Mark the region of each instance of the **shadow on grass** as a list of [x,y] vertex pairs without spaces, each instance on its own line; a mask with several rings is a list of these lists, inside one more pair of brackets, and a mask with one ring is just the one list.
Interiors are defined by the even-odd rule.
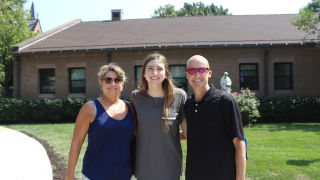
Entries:
[[312,123],[308,124],[302,123],[280,123],[278,124],[273,124],[272,128],[269,129],[270,132],[278,131],[282,131],[284,130],[288,131],[293,130],[300,130],[306,132],[314,132],[318,134],[320,134],[320,123]]
[[313,160],[288,160],[287,163],[289,165],[304,166],[309,166],[311,163],[320,162],[320,159],[315,159]]

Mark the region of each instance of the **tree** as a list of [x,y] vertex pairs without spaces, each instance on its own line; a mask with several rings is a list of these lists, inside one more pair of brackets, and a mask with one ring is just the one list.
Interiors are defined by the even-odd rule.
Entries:
[[175,9],[173,5],[168,4],[163,7],[161,6],[156,10],[155,10],[153,18],[154,17],[159,17],[157,18],[168,17],[176,17],[176,13]]
[[28,23],[27,19],[28,19],[29,12],[23,9],[23,6],[26,0],[1,0],[0,3],[0,64],[4,67],[0,69],[0,75],[5,73],[5,78],[3,82],[0,81],[2,88],[2,93],[6,96],[10,95],[10,87],[12,87],[13,81],[13,61],[12,46],[30,37],[34,34],[28,31]]
[[320,39],[320,24],[319,26],[320,18],[320,0],[312,0],[309,4],[300,10],[299,15],[290,22],[298,27],[298,29],[301,30],[305,31],[308,35],[312,35],[316,34],[318,39]]
[[170,17],[189,16],[199,16],[218,15],[231,15],[231,13],[229,13],[228,9],[225,9],[221,6],[219,7],[213,4],[209,5],[205,5],[205,4],[201,2],[198,2],[190,4],[188,3],[184,3],[184,5],[181,9],[177,10],[176,11],[173,5],[168,4],[163,7],[161,6],[156,10],[155,11],[153,15],[154,18]]

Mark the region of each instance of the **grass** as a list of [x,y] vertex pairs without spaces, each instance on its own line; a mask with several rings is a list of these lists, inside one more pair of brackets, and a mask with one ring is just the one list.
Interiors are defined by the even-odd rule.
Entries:
[[320,167],[320,123],[294,123],[290,124],[261,124],[249,129],[244,129],[248,140],[248,145],[249,159],[247,169],[247,176],[256,179],[320,179],[320,172],[319,174]]
[[[248,142],[249,159],[247,162],[247,169],[246,174],[248,179],[262,180],[263,179],[297,179],[301,180],[318,179],[320,178],[319,170],[320,166],[320,123],[293,123],[289,124],[260,124],[250,128],[245,128],[245,132]],[[48,141],[54,148],[55,152],[61,155],[66,163],[73,131],[74,124],[29,124],[25,125],[4,125],[6,127],[20,131],[26,131]],[[76,177],[80,177],[80,170],[86,145],[86,141],[80,155],[76,171]],[[185,163],[186,141],[182,141],[182,147],[184,155],[184,165]]]

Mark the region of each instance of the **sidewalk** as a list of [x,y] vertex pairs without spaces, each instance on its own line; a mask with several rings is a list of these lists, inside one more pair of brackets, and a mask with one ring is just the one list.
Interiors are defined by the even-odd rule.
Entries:
[[52,169],[50,161],[44,148],[39,142],[32,138],[20,132],[2,127],[0,125],[0,179],[11,180],[52,180]]

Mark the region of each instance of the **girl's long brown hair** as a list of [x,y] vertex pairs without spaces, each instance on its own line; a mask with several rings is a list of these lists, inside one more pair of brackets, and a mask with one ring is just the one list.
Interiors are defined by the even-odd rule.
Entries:
[[156,53],[148,55],[145,59],[143,67],[141,72],[140,79],[140,85],[139,90],[142,94],[146,94],[148,90],[148,85],[147,81],[144,76],[146,67],[149,62],[153,60],[158,60],[162,63],[164,64],[166,77],[162,83],[162,88],[164,92],[164,104],[162,114],[164,118],[164,123],[167,131],[168,130],[169,130],[168,122],[169,108],[173,102],[175,98],[174,88],[175,88],[169,68],[168,64],[165,57],[163,55]]

